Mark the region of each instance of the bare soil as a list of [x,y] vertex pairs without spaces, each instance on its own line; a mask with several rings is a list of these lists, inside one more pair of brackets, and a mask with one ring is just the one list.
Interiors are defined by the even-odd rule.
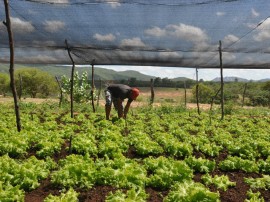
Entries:
[[[26,99],[22,99],[21,102],[30,103],[40,104],[48,102],[57,102],[58,104],[59,100],[58,99],[54,99],[50,98],[51,99],[39,98],[24,98]],[[132,107],[136,107],[147,106],[148,104],[148,102],[144,101],[134,101],[131,106]],[[9,97],[1,97],[0,95],[0,103],[10,103],[10,105],[13,101],[13,98]],[[189,109],[193,109],[197,108],[197,104],[195,103],[187,103],[187,108]],[[210,105],[208,104],[201,104],[199,105],[200,109],[206,110],[210,109]],[[170,97],[174,95],[174,93],[164,93],[159,96],[163,97]],[[162,106],[164,103],[165,102],[160,102],[156,101],[158,102],[154,102],[153,106],[156,107]],[[104,100],[100,100],[99,104],[101,105],[99,106],[103,106],[105,105],[105,101]],[[169,103],[172,105],[179,105],[179,103]],[[147,96],[147,93],[142,93],[142,96]]]

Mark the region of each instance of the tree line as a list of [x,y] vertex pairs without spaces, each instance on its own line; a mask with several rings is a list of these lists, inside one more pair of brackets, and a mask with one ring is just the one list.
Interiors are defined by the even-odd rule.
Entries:
[[[62,90],[68,97],[70,82],[67,76],[63,75],[59,78],[61,85],[61,89],[60,88],[54,76],[44,71],[34,68],[23,68],[15,71],[16,85],[19,97],[30,97],[34,98],[38,97],[42,98],[53,97],[58,97],[61,90]],[[257,106],[270,106],[270,81],[264,82],[242,82],[237,81],[233,82],[229,82],[225,83],[224,96],[225,102],[236,103],[240,105]],[[179,81],[175,81],[167,78],[160,78],[158,77],[153,80],[154,87],[183,88],[192,89],[193,101],[196,102],[196,84],[199,87],[198,96],[200,103],[219,103],[220,99],[220,82],[205,81],[201,80],[197,83],[196,81],[189,79]],[[78,97],[77,101],[85,101],[91,97],[87,94],[91,91],[91,82],[90,77],[86,75],[88,73],[83,73],[81,76],[76,73],[75,93],[77,93],[74,98]],[[136,87],[150,87],[150,81],[141,81],[134,78],[129,78],[125,80],[113,81],[105,81],[99,80],[95,81],[96,89],[104,88],[107,83],[120,83]],[[0,73],[0,94],[4,96],[11,94],[9,75],[5,73]]]

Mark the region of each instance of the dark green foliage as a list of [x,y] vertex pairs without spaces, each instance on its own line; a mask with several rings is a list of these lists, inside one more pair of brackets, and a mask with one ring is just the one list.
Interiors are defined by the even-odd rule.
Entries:
[[21,76],[22,80],[21,85],[22,83],[22,88],[23,96],[25,96],[29,95],[33,98],[38,97],[36,96],[43,97],[47,97],[56,93],[57,93],[57,88],[58,90],[57,84],[53,76],[48,73],[35,68],[21,68],[23,69],[16,70],[15,73],[16,84],[16,88],[19,89],[19,75]]
[[9,90],[9,84],[10,82],[9,75],[4,73],[0,73],[0,95],[1,93],[4,97]]

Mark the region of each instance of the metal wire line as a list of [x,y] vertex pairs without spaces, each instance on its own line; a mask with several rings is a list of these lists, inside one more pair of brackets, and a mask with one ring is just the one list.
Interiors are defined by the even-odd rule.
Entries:
[[188,6],[201,5],[217,3],[224,3],[240,1],[242,0],[209,0],[204,2],[200,2],[188,3],[189,2],[183,3],[174,4],[160,3],[142,2],[137,1],[113,0],[108,1],[104,0],[96,1],[92,1],[72,2],[74,3],[66,2],[54,2],[46,0],[42,1],[38,0],[21,0],[19,1],[24,1],[42,4],[46,4],[65,5],[90,5],[107,4],[111,4],[115,3],[124,4],[137,5],[141,5],[148,6],[146,5],[153,6],[180,6],[178,7]]
[[255,26],[255,27],[250,30],[245,34],[242,36],[237,40],[232,43],[223,49],[227,49],[237,43],[242,39],[255,30],[260,26],[269,18],[270,18],[270,16],[267,17],[262,21]]
[[[244,38],[249,34],[255,30],[260,26],[269,18],[270,18],[270,16],[269,16],[264,19],[264,20],[259,23],[253,28],[246,33],[237,40],[233,42],[226,47],[222,49],[223,52],[232,53],[259,53],[258,51],[245,51],[247,52],[240,51],[242,52],[238,51],[239,52],[230,50],[229,52],[228,48],[234,45]],[[214,58],[218,56],[217,54],[215,55],[209,59],[206,63],[202,63],[198,66],[204,65],[202,64],[206,65],[210,63]],[[270,53],[270,52],[265,51],[263,53],[268,53],[266,54]],[[226,50],[227,48],[227,52]],[[261,53],[263,52],[259,52]]]

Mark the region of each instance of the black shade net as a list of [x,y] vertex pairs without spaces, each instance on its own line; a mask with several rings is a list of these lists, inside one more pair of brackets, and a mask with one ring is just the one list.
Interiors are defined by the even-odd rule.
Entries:
[[[222,62],[224,68],[270,69],[270,0],[264,0],[135,0],[39,0],[9,0],[9,6],[15,45],[15,62],[26,64],[34,63],[43,64],[70,64],[70,59],[67,52],[65,40],[67,40],[72,56],[76,64],[89,64],[94,60],[96,65],[125,65],[186,67],[207,68],[220,68],[219,47],[222,51]],[[9,63],[9,47],[7,29],[2,22],[0,26],[0,63]],[[0,4],[0,20],[5,21],[5,12],[3,0]],[[221,47],[218,45],[221,40]]]

